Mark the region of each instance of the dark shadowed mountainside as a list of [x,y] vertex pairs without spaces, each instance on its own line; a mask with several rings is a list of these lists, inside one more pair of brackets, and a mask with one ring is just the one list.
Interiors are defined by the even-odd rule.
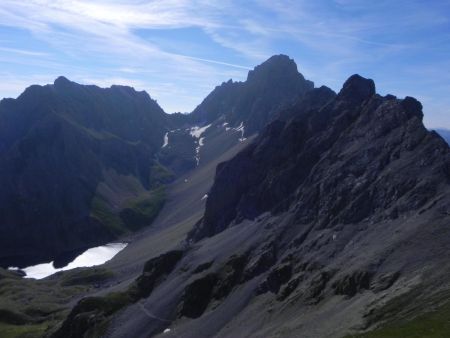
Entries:
[[164,170],[154,161],[154,155],[162,145],[164,132],[171,125],[167,116],[154,100],[145,92],[138,92],[129,87],[113,86],[107,89],[80,85],[60,76],[53,85],[29,87],[19,98],[2,100],[0,104],[0,214],[0,264],[21,265],[48,259],[71,250],[86,248],[112,239],[148,221],[151,215],[136,211],[145,204],[151,204],[156,209],[160,207],[163,192],[152,190],[161,182],[165,182]]

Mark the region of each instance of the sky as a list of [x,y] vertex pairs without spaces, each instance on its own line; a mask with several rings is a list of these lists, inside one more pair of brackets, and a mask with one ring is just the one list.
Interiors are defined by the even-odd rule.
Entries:
[[80,83],[108,87],[113,84],[130,85],[139,90],[146,90],[167,113],[192,111],[215,86],[231,78],[240,81],[245,80],[248,70],[275,54],[287,54],[296,61],[299,71],[318,86],[325,85],[338,92],[348,77],[355,73],[374,79],[379,93],[416,97],[424,104],[425,125],[430,128],[450,128],[450,0],[219,0],[162,0],[0,0],[0,97],[17,97],[28,85],[53,83],[54,79],[61,75]]

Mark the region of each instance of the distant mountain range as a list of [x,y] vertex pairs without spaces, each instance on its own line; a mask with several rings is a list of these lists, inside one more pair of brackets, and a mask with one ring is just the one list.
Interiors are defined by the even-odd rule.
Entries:
[[[22,284],[16,273],[0,270],[0,293],[8,296],[8,309],[0,309],[0,323],[46,325],[45,335],[64,338],[89,337],[395,337],[447,335],[450,303],[450,148],[441,136],[424,128],[422,106],[415,98],[377,95],[374,81],[357,75],[350,76],[338,93],[324,86],[317,88],[300,74],[293,60],[278,54],[249,72],[246,82],[228,81],[215,88],[191,114],[166,114],[146,93],[116,86],[106,89],[79,85],[60,77],[50,86],[31,86],[17,99],[0,102],[0,182],[5,188],[0,191],[0,263],[22,265],[48,258],[62,260],[81,248],[128,236],[129,245],[103,267],[56,274],[41,283]],[[34,289],[24,308],[21,298],[3,290],[13,283],[19,291]],[[45,310],[30,311],[32,304],[41,304],[45,299]],[[40,291],[51,286],[54,293]]]

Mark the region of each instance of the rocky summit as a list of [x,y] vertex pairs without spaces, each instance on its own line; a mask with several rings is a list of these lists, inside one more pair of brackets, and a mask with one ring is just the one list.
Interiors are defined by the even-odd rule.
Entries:
[[[435,337],[446,336],[450,301],[450,147],[438,133],[424,128],[422,104],[414,98],[377,95],[374,80],[352,74],[337,93],[324,86],[317,88],[300,74],[292,59],[279,54],[249,72],[246,82],[226,82],[219,86],[190,114],[166,115],[147,94],[124,87],[101,88],[74,84],[64,78],[47,87],[30,87],[19,99],[1,101],[0,128],[9,132],[2,142],[2,170],[15,182],[2,192],[5,209],[2,232],[12,231],[17,227],[47,229],[54,237],[75,228],[80,240],[107,229],[134,231],[126,248],[103,266],[59,273],[38,283],[21,279],[18,272],[0,270],[0,292],[11,280],[25,290],[36,288],[26,306],[16,299],[7,299],[19,310],[0,312],[0,319],[10,324],[47,325],[41,336],[67,337]],[[26,310],[39,303],[46,288],[54,288],[53,296],[46,299],[46,313]],[[53,192],[49,175],[59,178],[69,195]],[[62,201],[42,214],[44,201]],[[84,224],[82,216],[92,219]]]

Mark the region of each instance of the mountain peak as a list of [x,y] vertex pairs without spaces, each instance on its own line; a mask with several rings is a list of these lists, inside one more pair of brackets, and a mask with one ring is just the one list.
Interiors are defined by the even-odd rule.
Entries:
[[354,74],[347,79],[338,95],[342,98],[358,101],[362,101],[371,97],[376,93],[374,81],[371,79],[367,79],[357,74]]
[[282,106],[289,106],[306,93],[314,88],[314,83],[305,79],[303,75],[298,72],[296,63],[286,55],[275,55],[249,71],[247,80],[243,82],[236,82],[228,81],[217,87],[192,113],[193,120],[210,123],[219,117],[224,116],[227,123],[237,126],[242,122],[245,126],[245,137],[259,131],[272,119]]
[[279,54],[281,55],[275,55],[271,57],[261,64],[255,67],[253,70],[249,71],[247,81],[258,81],[266,78],[270,78],[282,76],[292,76],[292,74],[298,74],[297,66],[294,60],[285,55]]
[[59,76],[59,77],[55,79],[54,84],[54,85],[58,87],[65,86],[72,84],[73,82],[68,79],[67,78],[63,76]]
[[406,96],[402,102],[402,105],[405,111],[409,117],[415,116],[421,119],[423,118],[422,105],[419,101],[412,97]]
[[274,55],[272,56],[260,65],[269,64],[291,64],[296,66],[295,61],[288,56],[283,54],[277,54],[279,55]]

